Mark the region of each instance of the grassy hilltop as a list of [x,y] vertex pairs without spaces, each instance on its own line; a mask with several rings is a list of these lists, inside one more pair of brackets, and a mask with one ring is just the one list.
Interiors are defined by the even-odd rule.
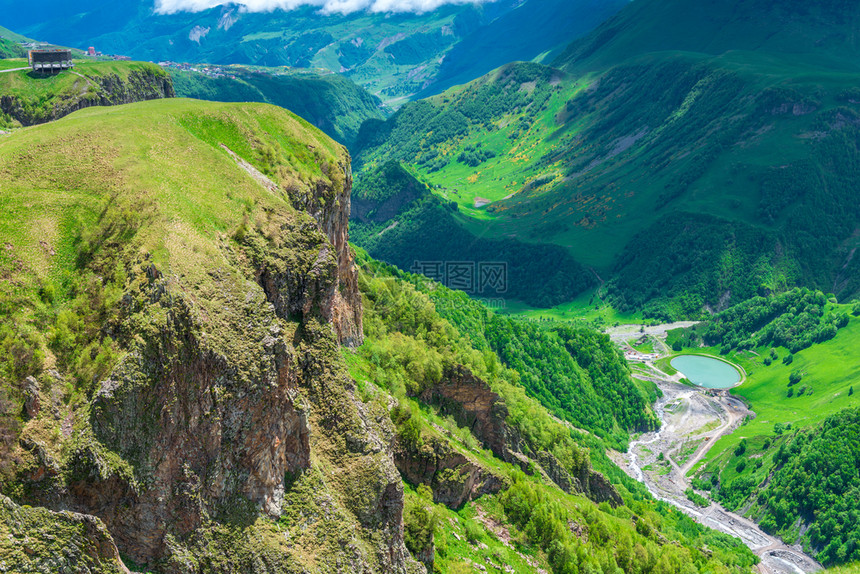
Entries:
[[[173,96],[174,92],[169,75],[160,67],[150,63],[113,61],[103,62],[75,60],[75,69],[58,74],[41,76],[28,70],[0,73],[0,90],[5,95],[0,107],[0,127],[11,127],[32,125],[53,120],[79,109],[92,106],[105,106]],[[0,60],[0,69],[12,69],[28,66],[25,59]]]
[[[19,503],[49,506],[62,499],[64,507],[99,515],[127,558],[168,571],[230,571],[232,563],[249,564],[262,554],[278,572],[297,561],[280,547],[277,521],[259,518],[259,486],[244,491],[242,484],[259,484],[269,467],[282,485],[285,474],[307,466],[312,451],[315,469],[340,450],[325,431],[314,431],[312,448],[307,441],[307,425],[322,425],[328,408],[336,409],[341,424],[356,424],[357,413],[331,352],[304,346],[336,345],[327,326],[312,336],[319,305],[337,275],[330,244],[312,216],[293,207],[292,200],[335,206],[337,193],[343,193],[348,156],[343,148],[285,110],[265,105],[217,104],[173,99],[119,106],[86,109],[49,124],[0,137],[1,269],[2,344],[0,437],[2,490]],[[319,473],[305,473],[289,493],[293,504],[315,505],[323,495],[330,520],[292,539],[303,548],[330,547],[324,560],[337,560],[342,537],[368,563],[393,559],[408,564],[389,517],[366,518],[367,530],[343,501],[360,493],[340,496],[337,485],[319,485]],[[282,258],[289,258],[290,274],[302,276],[309,293],[283,285],[284,297],[307,298],[303,313],[277,315],[251,269],[259,264],[276,281]],[[304,433],[305,439],[290,438],[291,461],[275,458],[270,446],[259,452],[247,428],[268,429],[270,415]],[[325,399],[280,395],[277,382],[297,384],[306,368],[291,362],[300,347],[326,368],[314,377],[315,388],[325,388]],[[168,518],[162,502],[184,496],[173,480],[193,481],[213,471],[226,478],[222,492],[207,490],[196,506],[182,501]],[[376,479],[361,482],[364,497],[397,475],[389,461],[356,455],[343,462],[349,472],[377,472]],[[272,193],[241,167],[239,158],[290,189],[290,195]],[[386,544],[394,558],[383,558],[373,533],[392,527],[395,536]],[[309,421],[295,413],[292,400],[317,405]],[[333,528],[340,533],[334,540],[317,528]],[[108,376],[114,377],[110,391],[98,392]],[[281,333],[285,336],[267,347],[260,342]],[[249,456],[262,469],[248,474]],[[206,547],[228,543],[227,554]],[[262,441],[282,441],[286,448],[286,433]],[[47,475],[30,474],[41,465]],[[363,426],[369,438],[376,430]],[[185,461],[175,467],[173,455]]]
[[382,119],[386,116],[381,101],[346,78],[338,74],[285,68],[265,68],[241,66],[229,66],[220,68],[225,73],[225,77],[210,77],[198,72],[170,70],[177,96],[223,102],[260,102],[273,104],[290,110],[311,122],[331,137],[347,145],[353,142],[362,123],[369,119]]

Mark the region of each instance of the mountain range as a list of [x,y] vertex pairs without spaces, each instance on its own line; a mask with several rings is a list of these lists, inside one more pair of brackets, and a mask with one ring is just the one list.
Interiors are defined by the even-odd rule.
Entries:
[[[600,295],[621,310],[644,309],[649,316],[664,318],[690,316],[794,285],[813,286],[848,300],[860,291],[854,255],[859,220],[854,199],[857,118],[855,36],[858,9],[853,4],[835,1],[804,5],[787,2],[714,2],[707,13],[683,0],[665,2],[638,0],[582,40],[575,41],[552,65],[511,64],[473,82],[428,99],[406,105],[386,122],[367,121],[352,151],[365,171],[392,159],[408,164],[441,198],[458,202],[460,224],[477,236],[558,244],[606,282]],[[664,22],[673,22],[672,32],[663,33]],[[756,21],[755,33],[744,27]]]
[[3,23],[18,32],[59,44],[82,48],[94,46],[104,53],[121,54],[144,60],[322,68],[343,74],[386,102],[397,106],[419,92],[438,91],[464,79],[472,79],[510,60],[528,60],[560,51],[574,38],[589,31],[627,3],[623,0],[501,0],[494,2],[445,6],[427,13],[377,13],[321,14],[317,6],[254,13],[232,3],[199,12],[156,13],[151,0],[136,0],[119,6],[99,0],[72,3],[55,0],[44,2],[38,14],[23,5],[11,3],[4,9]]
[[24,5],[4,6],[3,24],[41,40],[164,61],[162,65],[75,53],[75,69],[50,76],[29,71],[23,58],[28,37],[0,29],[0,571],[144,574],[490,573],[767,574],[857,573],[860,562],[860,355],[860,208],[856,202],[860,168],[860,5],[846,0],[757,0],[513,1],[444,4],[426,12],[325,12],[315,5],[263,13],[234,4],[159,15],[149,2],[48,1],[41,14]]

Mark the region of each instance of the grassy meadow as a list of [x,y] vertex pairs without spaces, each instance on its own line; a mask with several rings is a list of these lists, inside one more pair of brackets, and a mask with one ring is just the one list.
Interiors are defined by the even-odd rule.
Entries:
[[[813,426],[840,410],[860,406],[860,393],[849,394],[851,387],[860,392],[860,355],[856,351],[860,346],[860,318],[852,317],[848,325],[838,331],[836,337],[793,354],[793,361],[787,365],[782,361],[790,352],[781,346],[775,349],[777,356],[768,367],[762,361],[771,352],[769,347],[743,351],[733,351],[727,355],[720,355],[719,348],[698,348],[689,350],[730,360],[743,368],[747,375],[745,382],[731,391],[733,395],[739,396],[746,401],[757,415],[732,434],[722,438],[713,445],[702,464],[707,466],[713,462],[726,462],[727,458],[742,440],[764,442],[767,437],[774,438],[774,424],[791,424],[794,429]],[[793,397],[788,397],[788,381],[793,372],[803,373],[801,381],[793,386]],[[808,389],[802,396],[796,396],[802,386]],[[850,306],[838,306],[847,311]]]

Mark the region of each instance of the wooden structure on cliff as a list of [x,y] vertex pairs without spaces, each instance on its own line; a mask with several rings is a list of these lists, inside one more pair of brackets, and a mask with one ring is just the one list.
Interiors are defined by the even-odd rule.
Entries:
[[34,72],[45,73],[57,73],[74,67],[71,50],[65,49],[41,49],[37,50],[30,50],[28,53],[28,63]]

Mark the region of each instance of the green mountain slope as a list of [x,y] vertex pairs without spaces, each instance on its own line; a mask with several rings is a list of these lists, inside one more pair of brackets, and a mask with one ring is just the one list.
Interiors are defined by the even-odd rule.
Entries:
[[357,184],[352,201],[352,240],[373,256],[407,270],[421,272],[454,288],[459,288],[497,305],[509,296],[538,306],[552,306],[564,301],[594,284],[594,277],[557,246],[529,244],[509,238],[488,239],[472,233],[461,224],[461,216],[455,203],[442,200],[398,163],[390,160],[375,171],[365,173]]
[[26,56],[26,50],[19,44],[26,39],[24,37],[14,33],[7,29],[0,26],[0,59],[9,58],[21,58]]
[[[456,81],[468,81],[510,60],[530,60],[550,51],[557,51],[604,20],[622,6],[625,0],[501,0],[483,3],[454,3],[418,13],[359,10],[350,12],[351,5],[324,13],[317,5],[283,5],[294,9],[254,12],[229,4],[191,13],[154,14],[152,1],[139,0],[124,3],[121,9],[112,9],[102,0],[87,0],[71,5],[60,0],[46,0],[39,16],[23,6],[10,5],[4,15],[4,24],[33,36],[78,47],[94,45],[103,52],[125,54],[135,58],[157,61],[163,60],[327,69],[341,73],[395,107],[428,88],[436,92]],[[463,50],[454,49],[462,42]]]
[[288,109],[309,121],[331,137],[346,144],[352,144],[362,123],[370,118],[381,119],[385,118],[380,100],[340,75],[285,69],[251,69],[240,66],[218,67],[217,76],[196,72],[170,69],[177,96],[224,102],[257,102],[268,103]]
[[589,2],[574,2],[567,0],[543,0],[539,2],[525,2],[462,39],[446,54],[438,73],[432,84],[417,95],[421,97],[437,94],[455,85],[467,83],[501,66],[514,61],[550,60],[575,38],[585,35],[623,7],[629,0],[593,0]]
[[[81,110],[60,120],[0,137],[1,270],[0,375],[0,488],[18,503],[98,515],[123,555],[134,563],[164,572],[329,572],[345,561],[371,571],[419,572],[402,541],[403,488],[386,446],[392,431],[356,399],[337,344],[357,345],[361,337],[360,301],[346,236],[349,160],[345,149],[284,109],[258,104],[238,105],[168,99],[129,105]],[[61,543],[71,544],[73,532],[56,531]]]
[[[603,336],[585,329],[541,330],[487,314],[481,306],[439,285],[422,283],[362,256],[358,273],[348,244],[349,160],[346,150],[306,122],[276,106],[169,99],[78,111],[54,122],[0,136],[0,238],[0,355],[0,508],[1,562],[11,571],[57,566],[100,572],[135,570],[163,572],[422,572],[420,561],[454,573],[467,559],[500,573],[509,564],[524,572],[541,566],[559,574],[587,569],[635,572],[749,572],[756,558],[736,540],[700,526],[669,506],[655,501],[608,460],[602,439],[553,418],[530,394],[547,401],[538,384],[557,393],[557,412],[614,441],[622,441],[626,430],[654,423],[645,399],[650,390],[633,382],[619,354]],[[505,348],[494,339],[520,329],[520,349]],[[554,368],[558,379],[539,380]],[[541,364],[550,355],[563,365]]]
[[[170,76],[161,68],[153,64],[138,62],[101,62],[76,60],[74,70],[42,78],[28,70],[0,73],[0,91],[4,95],[0,101],[0,127],[30,126],[54,120],[80,109],[93,106],[107,106],[161,98],[173,97],[174,91]],[[27,60],[7,60],[1,64],[10,68],[27,68]]]
[[[524,395],[521,387],[512,381],[530,376],[529,369],[547,359],[558,360],[555,344],[566,337],[528,324],[515,325],[492,314],[460,292],[372,261],[359,253],[359,282],[365,298],[365,342],[348,361],[362,391],[372,401],[382,390],[398,401],[391,413],[397,428],[396,462],[405,480],[411,483],[405,517],[408,547],[441,572],[458,572],[462,563],[485,564],[488,572],[533,571],[536,565],[558,574],[589,569],[656,572],[727,570],[746,571],[751,563],[746,550],[727,537],[704,529],[668,505],[656,503],[608,460],[601,440],[561,423]],[[583,329],[561,329],[577,338],[567,356],[576,358],[573,373],[594,383],[600,393],[624,392],[615,383],[633,384],[621,358],[605,336]],[[459,503],[464,487],[482,495],[474,502]],[[615,485],[609,488],[592,467],[606,473]],[[588,429],[600,427],[600,417],[584,422]],[[508,348],[496,347],[494,339],[507,337]],[[592,501],[603,501],[597,507],[582,498],[583,490]],[[572,373],[563,366],[556,364],[560,376]],[[569,387],[578,398],[582,390],[573,385]],[[519,359],[510,362],[510,348]],[[631,410],[643,413],[641,404]],[[504,543],[516,537],[517,545]],[[621,497],[610,497],[615,488]],[[558,377],[553,383],[565,386]]]
[[[696,315],[705,307],[716,308],[798,284],[812,286],[848,299],[860,289],[854,254],[859,217],[853,197],[857,151],[858,74],[837,55],[852,54],[855,6],[833,1],[792,12],[786,3],[714,1],[708,26],[678,26],[678,32],[661,34],[665,22],[683,21],[701,7],[694,2],[680,1],[633,3],[556,62],[565,69],[511,65],[464,87],[406,106],[384,124],[367,123],[354,149],[360,163],[373,166],[389,156],[410,163],[440,196],[460,202],[470,232],[486,237],[507,237],[561,245],[608,283],[600,294],[620,310],[644,309],[646,315],[663,318]],[[764,15],[773,16],[752,44],[740,40],[744,24]],[[473,209],[476,197],[493,201],[485,208]],[[821,35],[830,23],[832,46]]]
[[839,0],[827,0],[811,3],[794,0],[775,2],[767,0],[752,0],[741,2],[711,1],[704,5],[683,0],[658,1],[634,2],[587,37],[572,43],[558,59],[554,65],[601,70],[633,57],[649,53],[668,51],[695,52],[714,56],[734,51],[793,56],[795,63],[802,61],[828,67],[838,66],[856,70],[860,44],[855,34],[860,18],[860,9],[852,3]]

